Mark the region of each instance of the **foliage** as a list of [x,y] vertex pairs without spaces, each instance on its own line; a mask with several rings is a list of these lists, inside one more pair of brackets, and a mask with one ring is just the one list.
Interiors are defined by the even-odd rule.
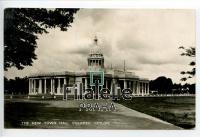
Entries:
[[159,77],[154,80],[150,81],[150,90],[154,90],[159,92],[157,93],[164,94],[170,93],[172,92],[172,88],[173,84],[171,78],[167,78],[163,76]]
[[[186,81],[186,80],[195,76],[195,66],[196,64],[194,60],[190,62],[189,65],[193,67],[192,70],[188,71],[181,71],[180,73],[185,76],[182,78],[181,77],[181,81]],[[196,49],[194,47],[186,48],[182,46],[178,48],[184,50],[180,55],[182,56],[186,56],[190,57],[195,58],[195,53]]]
[[21,78],[17,77],[14,79],[12,79],[8,80],[8,79],[4,77],[4,90],[5,94],[28,94],[28,87],[29,89],[28,85],[29,85],[28,79],[27,77]]
[[36,8],[9,8],[4,10],[4,70],[6,70],[11,67],[15,67],[18,69],[22,69],[26,66],[31,66],[33,62],[33,60],[37,59],[37,55],[35,54],[35,50],[37,46],[37,42],[36,41],[38,38],[38,34],[48,33],[47,29],[55,28],[58,27],[63,31],[67,31],[68,28],[73,21],[74,19],[74,14],[79,10],[77,9],[48,9],[40,8],[42,9]]
[[157,91],[159,95],[160,94],[182,94],[186,93],[195,94],[195,84],[190,84],[186,83],[183,85],[175,83],[173,84],[172,80],[170,79],[172,78],[167,78],[163,76],[159,77],[154,80],[151,80],[149,84],[150,84],[149,87],[150,91]]
[[173,93],[178,94],[182,94],[186,93],[195,94],[195,84],[191,84],[187,83],[183,84],[183,85],[179,83],[180,84],[175,84],[177,83],[173,84]]

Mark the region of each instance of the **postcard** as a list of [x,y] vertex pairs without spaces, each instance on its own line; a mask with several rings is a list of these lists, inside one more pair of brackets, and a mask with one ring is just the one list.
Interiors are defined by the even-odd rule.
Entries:
[[17,129],[26,131],[27,129],[35,130],[42,129],[49,130],[53,129],[57,132],[62,129],[67,131],[71,129],[76,131],[83,130],[89,130],[102,131],[106,130],[137,131],[146,131],[152,130],[161,131],[165,130],[170,131],[195,131],[197,127],[196,108],[197,93],[196,86],[197,82],[196,75],[196,46],[196,32],[197,34],[196,21],[196,9],[160,8],[89,8],[73,7],[60,8],[59,6],[55,8],[27,7],[8,7],[3,10],[3,63],[4,71],[3,87],[4,117],[3,121],[5,130]]

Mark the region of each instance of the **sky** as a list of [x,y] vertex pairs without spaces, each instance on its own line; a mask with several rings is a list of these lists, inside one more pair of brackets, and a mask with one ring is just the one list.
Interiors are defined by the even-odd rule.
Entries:
[[[33,66],[27,66],[22,70],[18,70],[15,68],[11,68],[5,72],[5,76],[9,78],[29,76],[31,74],[45,72],[76,71],[87,69],[87,58],[90,48],[94,46],[93,41],[95,34],[98,38],[98,43],[101,47],[103,51],[105,60],[105,67],[109,68],[112,63],[112,67],[118,69],[123,69],[124,60],[126,61],[126,70],[133,72],[140,77],[152,80],[160,76],[165,76],[172,79],[174,83],[179,83],[182,76],[180,72],[184,70],[191,70],[192,68],[188,65],[192,58],[180,56],[181,50],[177,48],[181,46],[187,47],[196,46],[195,35],[195,10],[173,9],[81,9],[76,13],[74,21],[68,31],[62,32],[59,28],[53,29],[48,29],[49,33],[40,35],[37,41],[38,48],[36,50],[37,60],[34,60]],[[196,80],[194,78],[186,82],[192,83]]]

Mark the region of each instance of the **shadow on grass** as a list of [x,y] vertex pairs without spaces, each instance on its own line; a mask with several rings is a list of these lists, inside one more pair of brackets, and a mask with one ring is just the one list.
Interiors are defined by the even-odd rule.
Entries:
[[44,106],[48,104],[37,103],[33,103],[15,102],[16,103],[10,102],[6,102],[4,111],[5,110],[4,114],[5,122],[5,128],[33,128],[30,126],[25,127],[27,126],[22,125],[22,122],[29,121],[38,121],[42,122],[49,121],[68,121],[75,120],[73,121],[79,120],[79,121],[87,119],[96,119],[96,115],[85,112],[77,113],[79,112],[78,108],[62,108],[50,107],[46,107]]

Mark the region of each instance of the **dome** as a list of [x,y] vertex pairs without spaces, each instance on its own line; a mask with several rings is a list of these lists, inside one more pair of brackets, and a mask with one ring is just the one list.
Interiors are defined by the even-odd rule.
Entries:
[[101,48],[100,44],[99,46],[98,44],[98,40],[96,36],[95,35],[94,42],[94,46],[93,44],[90,51],[90,55],[93,54],[98,55],[96,54],[101,54],[102,55],[103,54]]
[[101,49],[101,45],[100,47],[97,42],[98,42],[98,40],[95,36],[94,40],[94,44],[92,45],[91,46],[90,52],[88,58],[88,66],[91,70],[92,67],[92,69],[101,68],[99,69],[104,68],[104,59],[103,54]]
[[100,46],[96,45],[95,45],[91,48],[90,53],[91,54],[102,54],[102,52]]

